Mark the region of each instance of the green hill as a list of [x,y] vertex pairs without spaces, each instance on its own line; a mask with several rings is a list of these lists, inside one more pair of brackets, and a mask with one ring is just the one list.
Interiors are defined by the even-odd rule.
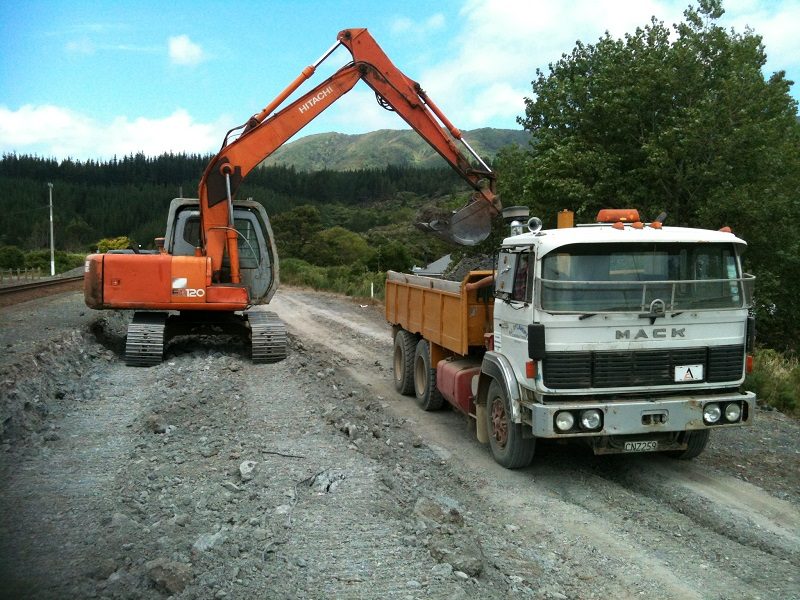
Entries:
[[[281,165],[293,166],[300,171],[332,170],[339,171],[380,168],[392,165],[426,168],[447,166],[444,160],[413,130],[380,130],[364,134],[350,135],[335,133],[326,133],[307,136],[286,144],[262,163],[270,166]],[[530,133],[521,130],[483,128],[463,132],[466,140],[486,161],[490,161],[501,147],[513,144],[525,146],[530,138]]]

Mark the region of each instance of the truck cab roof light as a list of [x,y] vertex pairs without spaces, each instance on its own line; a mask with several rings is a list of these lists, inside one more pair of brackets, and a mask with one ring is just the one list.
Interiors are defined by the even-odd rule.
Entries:
[[597,219],[597,223],[635,222],[640,221],[638,210],[634,209],[602,209],[598,212]]

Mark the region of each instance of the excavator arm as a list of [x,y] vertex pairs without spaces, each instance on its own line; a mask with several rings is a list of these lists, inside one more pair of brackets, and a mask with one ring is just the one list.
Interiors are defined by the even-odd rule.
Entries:
[[[498,213],[501,207],[495,192],[495,175],[415,81],[408,78],[391,62],[366,29],[348,29],[339,33],[336,43],[314,64],[306,68],[278,97],[241,127],[242,132],[236,139],[229,141],[232,131],[226,137],[222,147],[206,168],[199,186],[202,226],[206,255],[212,258],[212,273],[220,273],[223,254],[226,248],[230,258],[232,283],[239,283],[237,234],[232,221],[232,202],[240,185],[249,172],[305,126],[362,80],[374,90],[381,104],[394,111],[428,142],[475,191],[471,202],[448,219],[429,224],[427,228],[444,238],[461,244],[472,245],[486,238],[490,232],[492,216]],[[273,113],[297,88],[313,74],[317,66],[339,46],[344,45],[352,53],[353,61],[305,94],[278,112]],[[474,168],[452,139],[460,140],[481,166]]]

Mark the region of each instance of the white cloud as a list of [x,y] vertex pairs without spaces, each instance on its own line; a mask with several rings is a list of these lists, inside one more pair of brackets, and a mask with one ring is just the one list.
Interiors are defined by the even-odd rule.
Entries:
[[800,22],[800,1],[792,1],[770,4],[754,2],[753,0],[740,0],[736,2],[729,2],[724,5],[727,12],[723,19],[727,26],[733,27],[739,33],[743,33],[748,25],[757,34],[762,36],[767,55],[766,70],[768,74],[778,70],[797,70],[800,65],[800,44],[797,38],[796,24]]
[[442,29],[446,23],[445,16],[441,13],[436,13],[431,16],[421,21],[415,21],[410,18],[403,16],[399,16],[394,18],[390,25],[390,31],[395,35],[402,35],[404,36],[409,34],[422,35]]
[[456,35],[447,59],[438,61],[420,73],[418,79],[430,96],[459,128],[468,129],[488,126],[517,127],[516,118],[524,112],[524,97],[531,94],[530,84],[537,68],[546,68],[547,64],[558,60],[562,53],[570,51],[578,39],[590,43],[596,41],[608,27],[613,35],[619,35],[647,22],[651,14],[658,13],[658,6],[650,0],[621,0],[611,3],[599,3],[594,0],[578,0],[562,3],[540,0],[468,0],[460,10],[461,25]]
[[26,105],[15,111],[0,105],[0,152],[37,155],[62,159],[69,157],[80,160],[91,159],[108,159],[114,156],[123,156],[140,152],[152,156],[167,152],[205,153],[216,151],[226,128],[224,123],[205,124],[195,122],[185,110],[179,109],[162,119],[117,117],[111,123],[100,123],[80,113],[51,105],[34,106]]
[[[307,128],[312,131],[346,131],[350,133],[363,133],[383,129],[401,129],[406,127],[405,123],[396,113],[383,109],[376,101],[375,93],[362,83],[357,83],[357,87],[343,97],[317,118],[313,125]],[[299,135],[305,135],[308,131],[302,130]]]
[[169,56],[172,63],[177,65],[194,66],[206,59],[205,54],[201,46],[191,41],[187,35],[171,36],[168,41],[169,52]]
[[433,31],[442,29],[445,25],[446,21],[444,15],[440,13],[436,13],[424,21],[424,29],[427,31]]
[[[416,78],[457,126],[467,129],[487,126],[516,127],[516,117],[521,116],[524,108],[522,98],[532,94],[531,83],[538,67],[546,72],[548,64],[558,61],[562,54],[571,52],[577,40],[592,44],[608,31],[615,39],[648,24],[653,14],[668,27],[683,20],[683,13],[688,3],[681,0],[572,0],[568,2],[553,2],[549,0],[467,0],[460,11],[458,32],[446,58],[430,63]],[[764,4],[750,0],[737,0],[735,20],[730,14],[734,11],[726,4],[727,13],[720,23],[726,27],[735,26],[738,32],[743,32],[746,24],[763,36],[769,58],[766,73],[798,64],[800,54],[794,25],[800,21],[800,1],[790,0],[764,8]]]
[[66,51],[72,54],[92,55],[98,52],[118,52],[141,53],[158,53],[163,51],[163,47],[153,46],[146,46],[126,44],[98,44],[87,38],[82,38],[69,41],[65,45]]
[[[416,19],[397,17],[391,29],[413,47],[412,63],[397,64],[417,80],[456,126],[463,129],[486,127],[517,127],[516,118],[524,113],[523,97],[532,95],[531,84],[537,67],[542,69],[572,50],[577,39],[592,44],[607,30],[616,38],[648,23],[652,14],[669,26],[682,20],[687,0],[571,0],[563,3],[549,0],[466,0],[457,16],[438,13]],[[80,159],[120,156],[141,151],[153,156],[167,151],[204,153],[216,151],[232,119],[221,117],[216,123],[198,123],[183,109],[161,118],[119,116],[109,122],[100,122],[85,114],[52,105],[26,105],[16,110],[0,105],[0,151]],[[751,0],[727,0],[722,25],[742,33],[748,25],[763,37],[769,60],[765,69],[767,74],[780,69],[794,70],[788,78],[799,78],[800,50],[794,25],[800,21],[800,0],[786,0],[776,3]],[[361,83],[298,135],[331,130],[353,133],[406,127],[396,114],[379,108],[372,92]],[[174,65],[195,65],[208,58],[203,48],[184,35],[168,38],[169,56]],[[65,47],[71,52],[84,54],[111,50],[163,52],[163,48],[101,45],[81,36],[79,31]],[[450,40],[445,48],[424,43],[424,38]],[[447,26],[447,35],[440,33]]]
[[71,53],[78,54],[89,55],[94,53],[95,47],[91,40],[85,37],[67,42],[66,46],[66,50]]
[[406,17],[397,17],[391,22],[390,29],[393,34],[400,35],[404,34],[410,31],[414,28],[414,22],[410,18]]

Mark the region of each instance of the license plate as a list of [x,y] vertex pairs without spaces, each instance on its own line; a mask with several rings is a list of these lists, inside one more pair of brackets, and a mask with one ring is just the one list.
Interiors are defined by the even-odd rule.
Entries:
[[694,365],[690,365],[676,366],[674,372],[674,382],[695,381],[703,381],[703,364],[696,364]]
[[624,452],[650,452],[658,450],[658,441],[630,441],[624,443]]

